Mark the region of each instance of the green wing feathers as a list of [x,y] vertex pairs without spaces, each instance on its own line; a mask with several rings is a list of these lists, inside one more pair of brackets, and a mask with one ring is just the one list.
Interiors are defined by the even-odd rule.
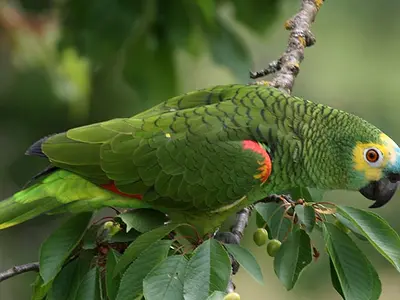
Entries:
[[[261,140],[269,146],[269,141],[275,139],[279,126],[281,134],[285,134],[286,124],[278,124],[276,115],[269,112],[268,104],[273,109],[282,109],[278,106],[274,108],[274,101],[282,95],[276,90],[268,88],[242,85],[230,85],[197,91],[173,98],[131,118],[121,118],[72,129],[64,133],[53,135],[35,144],[35,150],[31,154],[46,156],[54,167],[61,168],[27,189],[0,203],[0,228],[4,228],[31,218],[42,213],[88,210],[108,206],[131,207],[143,207],[150,206],[167,211],[212,211],[230,205],[261,185],[260,176],[260,164],[266,157],[263,152],[243,148],[243,140]],[[118,195],[101,187],[111,184],[117,188]],[[139,194],[143,196],[141,200],[122,196],[128,194]]]
[[108,131],[104,123],[71,130],[64,134],[51,137],[43,143],[42,149],[51,162],[58,167],[71,171],[99,185],[108,184],[111,180],[120,192],[127,194],[143,194],[142,202],[149,204],[161,209],[190,210],[204,210],[217,209],[242,197],[255,186],[260,184],[260,180],[254,177],[258,172],[259,164],[264,158],[261,154],[243,149],[242,141],[211,143],[207,140],[191,142],[185,139],[174,139],[172,134],[155,134],[148,138],[137,137],[134,132],[130,134],[124,133],[117,133],[108,140],[104,138],[107,134],[85,134],[85,129],[93,133],[95,125],[98,131]]
[[0,229],[10,227],[45,213],[61,212],[90,211],[106,206],[113,206],[135,208],[145,206],[138,200],[119,196],[99,187],[83,178],[65,170],[58,170],[39,180],[31,186],[15,194],[11,197],[0,202]]
[[140,119],[158,115],[165,113],[188,109],[218,103],[229,100],[236,95],[246,87],[238,84],[233,85],[221,85],[211,88],[194,91],[172,98],[159,104],[145,111],[134,116],[134,118]]

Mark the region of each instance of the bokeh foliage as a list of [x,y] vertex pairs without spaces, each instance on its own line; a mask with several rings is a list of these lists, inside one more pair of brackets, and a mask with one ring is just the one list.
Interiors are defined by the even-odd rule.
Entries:
[[[28,12],[39,13],[57,10],[61,26],[60,49],[72,47],[81,55],[89,59],[93,69],[103,68],[122,60],[120,68],[121,75],[125,82],[137,92],[140,100],[153,102],[172,96],[176,93],[177,81],[175,61],[174,60],[176,51],[183,50],[194,56],[198,56],[205,51],[210,51],[215,62],[227,66],[241,79],[247,79],[247,70],[252,63],[246,46],[234,30],[221,15],[221,7],[233,6],[235,19],[257,33],[264,33],[276,18],[279,7],[279,1],[275,0],[262,1],[254,0],[245,1],[235,0],[172,0],[168,1],[158,0],[147,0],[131,1],[123,0],[113,1],[107,0],[99,1],[95,0],[41,1],[24,0],[20,3]],[[158,87],[154,88],[155,79]]]
[[[0,142],[2,146],[0,150],[0,187],[2,196],[6,197],[23,185],[28,178],[45,166],[45,162],[22,155],[31,142],[49,133],[62,131],[69,127],[121,116],[128,116],[161,100],[151,98],[144,102],[125,80],[121,71],[124,61],[116,54],[101,67],[84,66],[90,61],[77,56],[77,48],[68,49],[72,55],[54,50],[59,38],[58,16],[55,16],[56,34],[52,33],[53,28],[48,29],[39,37],[33,31],[17,28],[11,28],[0,19]],[[353,112],[368,119],[398,140],[400,132],[397,128],[399,87],[397,83],[400,45],[395,37],[400,26],[397,16],[399,1],[374,2],[337,0],[326,2],[313,29],[318,39],[317,45],[307,51],[305,61],[295,87],[295,94]],[[229,1],[220,4],[218,13],[245,42],[258,69],[277,57],[285,45],[287,37],[281,25],[286,17],[295,12],[298,7],[298,0],[287,0],[278,2],[285,6],[285,15],[279,9],[276,15],[279,20],[273,27],[273,35],[261,35],[247,26],[245,30],[239,24],[233,4]],[[268,283],[265,288],[260,286],[241,272],[235,277],[241,295],[263,295],[267,292],[278,299],[295,299],[307,297],[310,288],[326,299],[337,299],[330,285],[329,274],[325,275],[326,259],[322,256],[320,263],[313,265],[294,293],[286,293],[271,274],[271,261],[266,260],[261,264]],[[0,234],[1,246],[0,266],[4,269],[13,265],[37,259],[37,250],[46,235],[55,228],[51,220],[60,218],[43,217]],[[236,80],[226,72],[210,63],[204,56],[208,56],[209,48],[204,44],[196,48],[200,66],[192,63],[197,56],[182,54],[182,48],[174,57],[176,62],[186,65],[175,70],[179,92],[207,85],[236,81],[248,81],[241,78]],[[66,100],[65,95],[74,89],[75,80],[69,76],[61,76],[61,94],[55,76],[64,56],[71,57],[66,65],[79,65],[85,74],[89,86],[79,101]],[[381,299],[392,299],[398,292],[397,274],[390,271],[389,266],[370,251],[368,256],[378,263],[384,292]],[[7,299],[23,299],[31,292],[20,287],[28,286],[32,279],[31,275],[25,275],[0,285],[0,297]],[[44,15],[65,1],[46,1],[32,0],[23,2],[30,16]],[[354,193],[334,192],[326,196],[329,200],[364,207],[370,204]],[[399,211],[394,204],[379,211],[399,229],[398,215]],[[267,11],[266,1],[255,2],[254,17]],[[153,69],[152,89],[157,89],[161,81],[165,80]],[[270,22],[269,18],[253,18],[254,23]],[[254,249],[256,256],[265,257],[265,250]],[[251,245],[251,233],[244,238],[244,244]],[[53,24],[54,19],[44,18],[47,23]],[[253,221],[249,230],[255,226]],[[398,196],[392,203],[398,201]]]

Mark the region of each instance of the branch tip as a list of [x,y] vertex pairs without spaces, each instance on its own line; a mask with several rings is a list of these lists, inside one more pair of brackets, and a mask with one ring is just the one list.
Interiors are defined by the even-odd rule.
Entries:
[[39,272],[39,263],[37,262],[33,262],[35,263],[28,263],[23,265],[15,266],[5,271],[1,272],[0,273],[0,282],[4,281],[13,277],[24,273],[33,271],[38,272]]
[[[289,30],[290,34],[286,50],[279,59],[269,64],[267,68],[258,72],[250,72],[250,79],[256,79],[271,74],[275,73],[275,77],[271,80],[270,85],[290,94],[293,88],[295,79],[299,73],[300,65],[304,58],[304,48],[313,46],[316,42],[316,39],[310,29],[313,22],[324,1],[325,0],[302,0],[300,10],[291,18],[287,20],[284,24],[285,29]],[[279,61],[279,66],[275,63]]]

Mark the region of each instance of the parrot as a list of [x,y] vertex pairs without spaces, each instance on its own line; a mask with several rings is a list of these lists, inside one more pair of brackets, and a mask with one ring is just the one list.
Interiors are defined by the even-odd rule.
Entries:
[[65,132],[49,135],[37,141],[26,151],[27,155],[42,157],[49,161],[49,166],[37,175],[20,191],[0,202],[0,229],[8,228],[43,214],[76,213],[110,207],[127,209],[150,208],[163,212],[174,222],[189,223],[205,233],[214,231],[231,215],[252,204],[270,195],[298,187],[317,188],[327,191],[332,190],[359,191],[365,198],[375,201],[370,207],[374,208],[383,206],[392,198],[400,180],[400,148],[391,138],[366,120],[347,112],[290,95],[268,85],[242,84],[230,84],[211,87],[176,96],[130,118],[119,118],[71,129]]

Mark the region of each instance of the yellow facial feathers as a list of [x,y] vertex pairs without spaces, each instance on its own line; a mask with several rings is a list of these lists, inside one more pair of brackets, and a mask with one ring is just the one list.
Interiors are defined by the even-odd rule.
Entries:
[[[394,141],[386,135],[382,133],[380,137],[381,143],[357,143],[353,151],[354,169],[360,172],[364,173],[364,175],[368,181],[376,181],[382,178],[382,171],[389,163],[393,164],[396,160],[396,148],[398,147]],[[368,161],[365,154],[368,149],[374,149],[379,151],[380,160],[375,163]]]

